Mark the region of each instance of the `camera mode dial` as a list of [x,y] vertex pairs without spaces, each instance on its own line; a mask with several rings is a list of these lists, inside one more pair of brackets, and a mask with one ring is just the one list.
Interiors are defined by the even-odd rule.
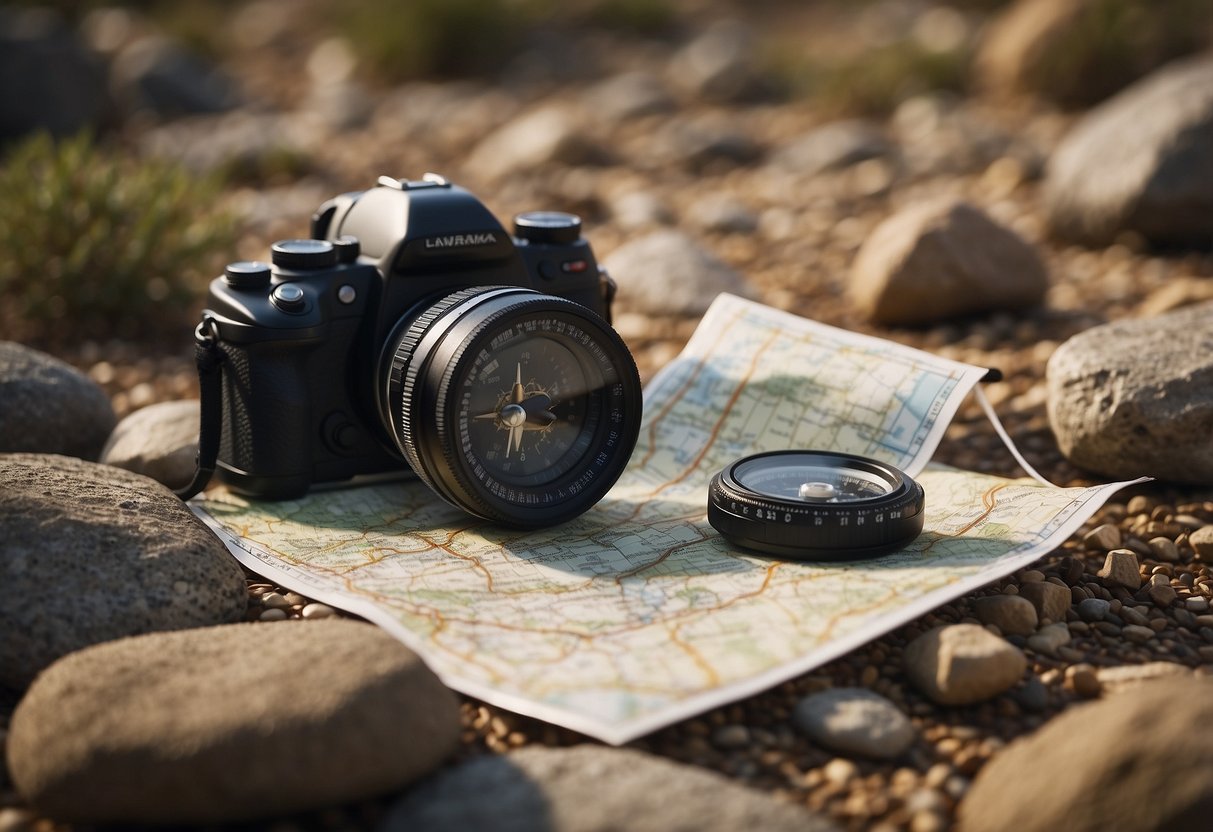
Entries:
[[312,270],[336,266],[338,258],[336,249],[331,242],[311,239],[292,239],[276,241],[271,248],[273,266],[284,269],[295,270]]
[[518,214],[514,219],[515,236],[532,243],[543,244],[574,244],[581,236],[581,219],[576,215],[564,212],[548,211],[537,211]]

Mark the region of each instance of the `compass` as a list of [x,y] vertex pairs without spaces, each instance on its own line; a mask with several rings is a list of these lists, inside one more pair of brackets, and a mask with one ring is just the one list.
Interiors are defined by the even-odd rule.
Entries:
[[791,559],[816,560],[841,560],[875,556],[902,548],[919,535],[923,527],[925,498],[922,486],[894,466],[862,456],[832,452],[787,450],[762,453],[737,460],[714,477],[709,487],[708,520],[729,541],[742,547]]
[[637,440],[641,406],[640,384],[634,362],[619,336],[598,315],[574,302],[515,287],[482,287],[453,292],[418,316],[396,343],[384,396],[398,446],[413,470],[447,501],[487,519],[520,527],[550,526],[578,515],[598,501],[620,475]]

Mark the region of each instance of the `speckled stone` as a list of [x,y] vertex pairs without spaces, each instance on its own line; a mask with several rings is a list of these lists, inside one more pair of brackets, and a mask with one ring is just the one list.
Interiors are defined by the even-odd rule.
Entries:
[[40,675],[14,713],[8,744],[9,765],[15,786],[38,810],[58,820],[86,823],[213,823],[285,814],[391,792],[430,772],[457,748],[460,728],[458,700],[411,651],[376,627],[346,619],[269,625],[250,623],[146,635],[94,646],[65,657]]
[[19,689],[27,686],[38,672],[59,657],[92,644],[131,635],[239,621],[248,603],[243,572],[221,542],[167,489],[148,478],[113,467],[55,455],[0,454],[0,605],[0,683]]

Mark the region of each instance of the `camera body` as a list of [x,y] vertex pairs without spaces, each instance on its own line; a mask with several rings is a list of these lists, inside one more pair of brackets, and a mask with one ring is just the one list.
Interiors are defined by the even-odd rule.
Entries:
[[391,345],[418,315],[424,316],[436,301],[471,287],[520,287],[573,302],[608,321],[614,285],[599,267],[574,215],[546,212],[518,215],[512,236],[473,194],[429,173],[420,182],[382,177],[377,188],[340,195],[323,204],[312,218],[311,240],[283,240],[272,247],[272,263],[236,262],[211,283],[205,320],[224,355],[221,438],[217,471],[232,490],[258,498],[281,499],[300,496],[314,484],[409,469],[393,437],[382,388],[394,371]]

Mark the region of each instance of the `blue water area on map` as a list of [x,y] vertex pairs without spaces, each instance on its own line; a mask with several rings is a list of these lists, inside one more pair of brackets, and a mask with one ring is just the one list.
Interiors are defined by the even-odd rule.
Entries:
[[912,456],[917,450],[925,435],[924,422],[937,412],[939,403],[955,383],[955,379],[930,373],[923,373],[915,379],[913,390],[906,397],[899,396],[900,406],[893,412],[885,426],[885,438],[879,443],[888,449]]

